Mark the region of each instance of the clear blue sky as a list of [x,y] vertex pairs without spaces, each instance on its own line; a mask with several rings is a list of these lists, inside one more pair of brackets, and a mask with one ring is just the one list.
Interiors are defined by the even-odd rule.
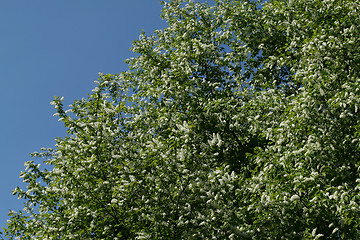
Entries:
[[11,190],[18,186],[23,186],[19,174],[24,168],[24,162],[31,159],[29,153],[39,151],[41,147],[54,147],[54,138],[66,135],[66,130],[54,115],[55,111],[49,103],[53,100],[54,96],[65,96],[64,104],[69,105],[76,99],[81,99],[95,87],[93,81],[97,79],[97,72],[112,73],[118,73],[128,69],[123,60],[132,56],[129,50],[133,40],[137,40],[142,28],[149,35],[153,30],[165,28],[167,23],[160,18],[161,6],[157,0],[3,0],[0,4],[0,110],[0,124],[1,128],[0,141],[0,161],[1,165],[0,184],[0,228],[5,225],[9,209],[17,210],[23,208],[21,202],[16,197],[11,195]]

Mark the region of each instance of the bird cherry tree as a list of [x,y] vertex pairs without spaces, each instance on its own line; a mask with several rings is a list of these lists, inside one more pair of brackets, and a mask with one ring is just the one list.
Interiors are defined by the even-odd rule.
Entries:
[[93,93],[86,98],[76,101],[66,111],[59,96],[52,102],[69,135],[57,140],[55,149],[44,149],[39,153],[33,153],[34,160],[25,163],[27,169],[20,174],[27,186],[27,190],[16,188],[13,193],[26,200],[24,210],[9,213],[10,219],[4,230],[5,237],[21,239],[356,239],[360,237],[360,195],[359,106],[360,64],[359,2],[350,0],[273,0],[265,1],[235,0],[216,0],[214,5],[186,0],[169,0],[164,3],[162,16],[169,26],[148,36],[143,32],[131,49],[137,56],[127,60],[130,70],[117,74],[100,74]]

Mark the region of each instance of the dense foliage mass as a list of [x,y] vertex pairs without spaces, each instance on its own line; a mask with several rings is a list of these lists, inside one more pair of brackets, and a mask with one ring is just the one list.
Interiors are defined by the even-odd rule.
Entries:
[[65,123],[69,136],[57,139],[56,149],[46,149],[32,155],[49,166],[40,165],[36,160],[26,162],[26,171],[21,173],[28,190],[15,189],[13,193],[27,200],[23,211],[10,212],[10,218],[4,233],[8,238],[35,239],[360,239],[360,123],[358,115],[360,108],[360,4],[358,0],[271,0],[267,1],[233,0],[217,0],[214,6],[185,0],[172,0],[165,3],[162,16],[169,24],[168,28],[156,31],[150,36],[142,34],[131,49],[138,56],[128,60],[129,71],[116,75],[100,74],[97,86],[87,98],[74,102],[66,112],[59,97],[53,101],[61,121]]

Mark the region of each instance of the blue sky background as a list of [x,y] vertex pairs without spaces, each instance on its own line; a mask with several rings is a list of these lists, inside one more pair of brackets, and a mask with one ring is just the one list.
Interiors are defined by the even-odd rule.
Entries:
[[0,4],[0,121],[1,130],[0,139],[0,162],[1,166],[0,183],[0,228],[5,225],[9,209],[18,210],[23,208],[21,201],[11,194],[11,190],[18,186],[24,187],[19,176],[20,171],[24,170],[24,162],[31,159],[29,153],[39,151],[41,147],[54,147],[56,137],[66,136],[66,130],[54,115],[55,109],[49,104],[55,96],[64,96],[64,105],[69,105],[76,99],[81,99],[95,87],[93,81],[97,79],[97,72],[116,73],[127,70],[127,66],[122,61],[134,55],[128,50],[133,40],[137,40],[142,28],[149,35],[156,29],[166,28],[166,22],[160,19],[160,15],[162,7],[157,0],[24,0],[3,0]]

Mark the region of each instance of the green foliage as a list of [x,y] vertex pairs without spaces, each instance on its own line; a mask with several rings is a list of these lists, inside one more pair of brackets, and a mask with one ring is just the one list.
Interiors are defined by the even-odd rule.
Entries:
[[168,28],[156,31],[150,37],[143,34],[133,44],[132,51],[138,55],[128,61],[129,71],[116,75],[100,74],[97,86],[88,98],[75,101],[66,112],[59,97],[52,102],[69,133],[68,137],[57,139],[56,149],[45,149],[40,153],[34,153],[32,157],[41,159],[45,167],[33,161],[27,162],[25,172],[20,173],[28,187],[27,191],[16,187],[13,193],[27,200],[23,211],[9,213],[10,219],[3,233],[11,239],[247,239],[360,239],[360,159],[359,142],[360,122],[358,116],[360,104],[360,61],[359,2],[350,0],[273,0],[267,1],[217,0],[214,6],[185,0],[172,0],[165,3],[162,16],[169,24]]

